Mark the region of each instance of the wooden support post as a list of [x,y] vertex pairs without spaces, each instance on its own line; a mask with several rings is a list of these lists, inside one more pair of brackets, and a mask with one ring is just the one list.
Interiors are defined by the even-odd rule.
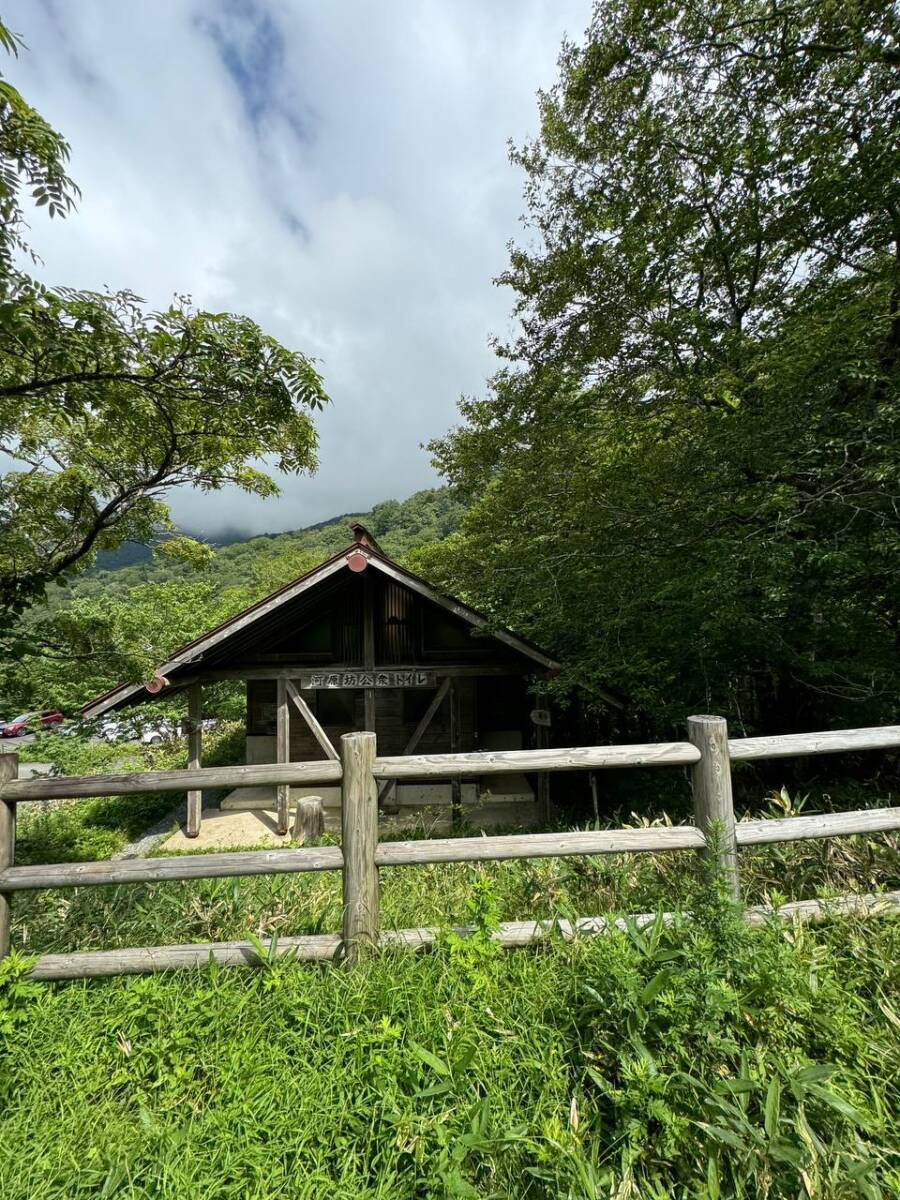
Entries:
[[[276,762],[281,763],[290,762],[290,720],[286,679],[280,676],[277,681],[276,748]],[[290,784],[279,784],[276,788],[277,803],[276,828],[279,835],[287,834],[289,825]]]
[[[537,796],[539,820],[544,827],[550,826],[552,819],[552,813],[550,795],[550,776],[548,772],[540,772],[537,777]],[[549,747],[550,734],[549,727],[544,724],[535,724],[535,745],[537,749],[545,749]]]
[[[372,571],[367,569],[364,579],[363,661],[366,671],[374,673],[375,663],[375,633],[373,584]],[[376,692],[374,688],[365,688],[364,693],[364,727],[366,731],[376,733]]]
[[[4,800],[2,793],[4,784],[18,777],[18,753],[2,753],[0,757],[0,870],[14,865],[16,822],[16,802]],[[10,949],[11,897],[9,893],[0,893],[0,959],[5,958]]]
[[695,824],[707,838],[714,837],[716,844],[716,866],[727,883],[729,892],[733,899],[739,900],[740,892],[727,723],[722,717],[706,715],[689,716],[687,723],[689,741],[699,749],[701,757],[691,768]]
[[[188,769],[200,769],[202,764],[202,684],[198,680],[190,686],[188,693]],[[185,833],[188,838],[197,837],[200,831],[202,811],[202,789],[193,789],[187,791],[187,815]]]
[[594,823],[595,828],[599,830],[599,823],[600,819],[599,808],[598,785],[596,772],[591,771],[589,775],[593,811]]
[[380,923],[378,870],[375,861],[378,830],[377,794],[373,768],[376,756],[376,735],[371,732],[354,732],[341,737],[342,789],[341,817],[343,864],[343,910],[342,933],[346,961],[354,963],[366,947],[377,943]]
[[303,844],[311,845],[321,837],[325,829],[323,802],[321,796],[309,796],[299,799],[296,808],[293,832],[293,839]]
[[[450,753],[459,753],[460,735],[460,707],[459,694],[455,680],[451,678],[449,692],[450,742]],[[451,815],[452,827],[457,828],[462,822],[461,779],[458,775],[451,778]]]

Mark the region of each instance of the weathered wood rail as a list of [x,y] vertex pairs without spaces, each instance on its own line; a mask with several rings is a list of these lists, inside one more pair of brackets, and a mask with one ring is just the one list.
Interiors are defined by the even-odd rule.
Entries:
[[[378,758],[374,733],[352,733],[342,737],[339,760],[93,776],[17,779],[17,754],[0,754],[0,958],[10,951],[10,900],[18,891],[331,870],[342,872],[343,918],[341,933],[281,938],[277,950],[303,960],[356,959],[370,946],[389,945],[421,949],[434,943],[434,930],[380,930],[379,868],[405,865],[688,850],[714,856],[736,900],[740,895],[738,849],[748,846],[900,830],[900,807],[735,822],[731,786],[731,761],[899,748],[900,726],[730,740],[723,717],[689,717],[686,742]],[[144,859],[15,866],[16,807],[19,802],[161,791],[185,791],[193,797],[207,787],[275,786],[282,793],[291,787],[339,783],[342,789],[341,845]],[[458,778],[508,773],[599,769],[623,767],[689,766],[694,803],[694,824],[592,831],[377,842],[378,786],[403,779]],[[41,955],[32,972],[35,978],[49,980],[149,972],[216,962],[225,965],[251,965],[259,960],[251,942],[223,942]],[[746,909],[750,924],[769,919],[823,920],[836,913],[900,912],[900,892]],[[562,921],[504,923],[495,936],[504,947],[527,945],[555,930],[567,937],[605,931],[617,924],[602,917],[584,917],[572,924]],[[636,916],[643,923],[654,914]]]

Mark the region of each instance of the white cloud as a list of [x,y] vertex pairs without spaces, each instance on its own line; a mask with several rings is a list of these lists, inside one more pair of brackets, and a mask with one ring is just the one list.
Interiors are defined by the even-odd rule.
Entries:
[[353,0],[324,4],[314,0],[78,0],[12,0],[3,16],[30,46],[7,74],[73,144],[72,171],[84,194],[77,214],[60,224],[35,215],[32,239],[44,257],[47,279],[77,286],[130,287],[159,304],[176,291],[190,292],[200,305],[246,312],[284,342],[319,357],[333,404],[320,420],[321,469],[313,479],[285,479],[282,498],[264,502],[229,493],[211,497],[184,492],[173,498],[177,518],[198,529],[235,525],[255,531],[291,528],[436,483],[421,443],[453,424],[458,394],[478,391],[494,366],[486,339],[507,329],[512,299],[490,282],[505,266],[507,241],[518,234],[522,179],[507,161],[506,139],[520,140],[537,129],[536,89],[551,84],[562,36],[579,36],[589,19],[590,0]]

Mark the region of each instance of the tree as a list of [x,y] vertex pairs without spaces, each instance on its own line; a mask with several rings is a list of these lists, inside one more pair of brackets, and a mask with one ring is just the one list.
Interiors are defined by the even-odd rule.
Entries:
[[758,4],[742,0],[600,0],[584,44],[563,46],[558,84],[541,98],[541,136],[513,156],[525,168],[533,243],[514,250],[503,281],[516,291],[522,334],[499,350],[508,361],[484,399],[463,401],[465,425],[432,445],[435,461],[452,484],[475,501],[459,536],[419,557],[421,565],[449,585],[454,576],[471,599],[558,649],[567,665],[557,687],[593,703],[598,682],[620,688],[634,722],[671,729],[691,707],[717,708],[748,728],[773,729],[882,719],[896,710],[900,601],[895,565],[900,544],[900,174],[896,15],[879,3]]
[[[26,246],[20,190],[28,186],[37,205],[47,205],[52,215],[66,216],[78,193],[64,171],[69,147],[6,81],[0,81],[0,447],[15,465],[0,480],[0,608],[17,614],[43,594],[47,585],[87,566],[99,549],[114,549],[125,541],[147,542],[172,526],[163,496],[172,486],[189,485],[212,491],[231,483],[261,496],[278,493],[276,482],[252,463],[269,455],[278,470],[292,472],[315,469],[316,435],[311,415],[328,401],[320,376],[309,357],[282,346],[246,316],[198,311],[181,295],[165,311],[151,311],[129,290],[110,294],[44,287],[14,265]],[[15,52],[16,40],[0,25],[0,44]]]
[[27,615],[18,627],[12,655],[6,656],[0,678],[0,693],[8,711],[53,706],[72,714],[89,700],[123,681],[143,682],[151,678],[156,667],[178,648],[231,614],[218,600],[211,583],[202,577],[198,580],[179,580],[131,588],[124,596],[112,593],[94,597],[76,597],[69,603],[41,617],[37,628],[30,627],[39,609]]

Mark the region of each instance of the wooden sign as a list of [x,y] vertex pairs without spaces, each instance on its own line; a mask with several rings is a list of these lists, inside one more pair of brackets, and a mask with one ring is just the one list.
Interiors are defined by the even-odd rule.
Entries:
[[434,688],[436,684],[435,672],[425,670],[384,670],[368,671],[362,669],[352,670],[330,671],[326,670],[300,673],[300,688],[311,690],[328,689],[391,688]]

